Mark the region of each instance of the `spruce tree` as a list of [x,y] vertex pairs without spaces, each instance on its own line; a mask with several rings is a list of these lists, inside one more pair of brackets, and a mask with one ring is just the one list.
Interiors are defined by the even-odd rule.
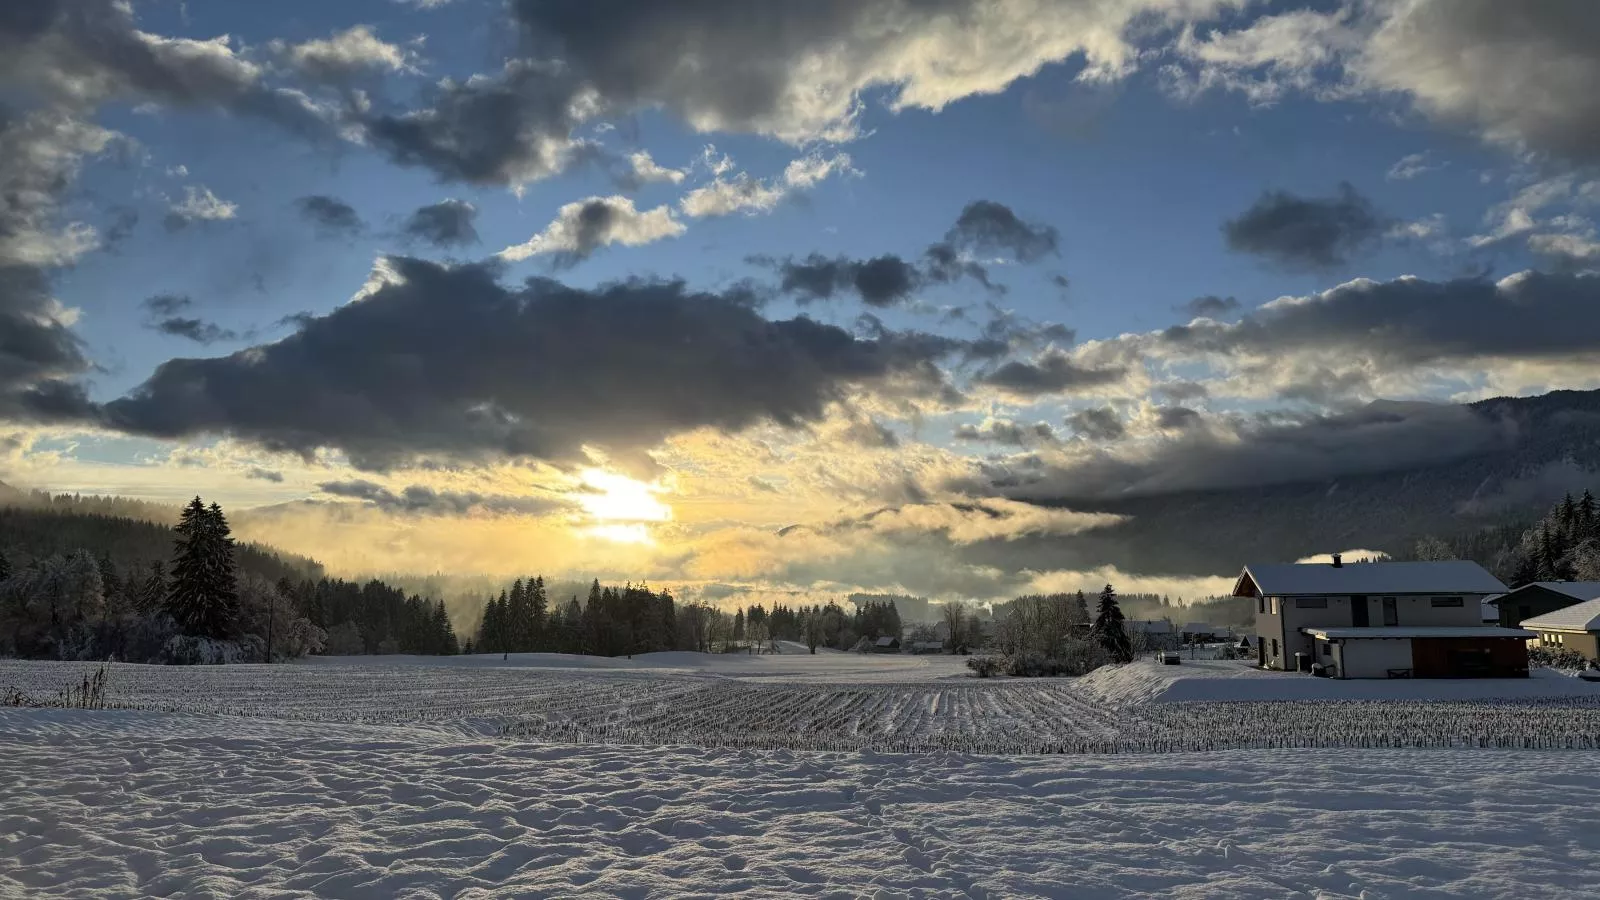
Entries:
[[207,508],[197,495],[185,508],[175,529],[177,533],[171,587],[166,599],[166,609],[184,634],[227,640],[236,634],[239,616],[234,546],[225,518],[216,503]]
[[537,576],[527,581],[526,598],[529,615],[529,643],[528,650],[535,652],[544,652],[549,650],[549,614],[548,601],[542,576]]
[[1112,586],[1107,584],[1100,593],[1098,611],[1093,627],[1093,631],[1100,645],[1115,663],[1124,663],[1132,661],[1131,644],[1124,626],[1124,618]]
[[0,581],[4,581],[10,577],[12,573],[11,565],[8,559],[4,553],[0,553]]
[[512,652],[524,652],[528,650],[529,637],[527,625],[529,618],[529,612],[524,582],[519,578],[514,583],[508,595],[508,603],[505,615],[505,625],[507,649]]

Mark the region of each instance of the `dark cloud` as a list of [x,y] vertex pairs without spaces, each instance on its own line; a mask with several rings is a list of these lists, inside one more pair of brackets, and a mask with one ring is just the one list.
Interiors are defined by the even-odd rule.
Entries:
[[323,195],[312,195],[296,199],[295,204],[302,217],[316,225],[319,230],[331,233],[355,233],[363,229],[364,223],[354,208],[348,204],[334,197]]
[[1335,196],[1327,198],[1304,198],[1282,191],[1267,191],[1243,214],[1222,225],[1227,245],[1231,250],[1256,255],[1292,268],[1327,269],[1342,266],[1355,254],[1376,243],[1386,226],[1386,219],[1348,183],[1341,183]]
[[1059,254],[1059,232],[1052,226],[1029,223],[1022,220],[1008,206],[989,200],[978,200],[967,205],[944,239],[947,244],[973,253],[1002,255],[1024,263],[1036,261],[1044,256]]
[[[882,308],[907,300],[924,281],[924,276],[917,268],[895,255],[885,255],[868,260],[854,260],[843,257],[828,258],[818,254],[812,254],[802,260],[787,259],[773,263],[780,277],[780,290],[794,296],[802,304],[818,300],[830,299],[840,292],[853,292],[867,305]],[[769,262],[758,257],[752,261]]]
[[1032,363],[1015,360],[1006,363],[979,378],[980,382],[1021,398],[1030,398],[1048,394],[1067,393],[1107,386],[1123,380],[1128,373],[1124,367],[1085,367],[1074,362],[1069,354],[1058,350],[1051,350],[1039,355]]
[[541,496],[484,495],[474,492],[440,491],[424,485],[410,485],[396,493],[372,481],[361,479],[320,483],[318,489],[330,495],[362,500],[388,512],[427,515],[462,515],[478,510],[501,514],[538,516],[570,508],[573,504],[561,498]]
[[1179,406],[1156,408],[1155,413],[1156,426],[1162,430],[1171,431],[1183,430],[1198,426],[1202,423],[1201,416],[1195,409]]
[[245,474],[246,478],[266,481],[274,483],[281,483],[285,480],[282,473],[274,470],[270,470],[262,468],[251,468]]
[[158,294],[148,298],[141,303],[142,308],[151,316],[160,317],[173,316],[193,306],[193,299],[185,295],[167,294]]
[[1176,403],[1180,404],[1187,401],[1206,398],[1209,394],[1209,390],[1205,385],[1192,381],[1177,381],[1164,383],[1156,386],[1154,390],[1156,394]]
[[1070,415],[1066,418],[1066,424],[1077,434],[1091,441],[1118,441],[1127,433],[1121,417],[1111,406],[1081,410]]
[[906,302],[925,286],[973,279],[994,293],[1004,293],[1004,288],[990,283],[987,268],[963,255],[967,252],[1002,253],[1022,261],[1032,261],[1047,252],[1054,252],[1058,241],[1055,229],[1022,222],[1008,207],[982,199],[967,206],[944,240],[930,245],[919,260],[912,262],[892,253],[865,260],[841,256],[829,257],[814,253],[802,259],[753,256],[747,262],[776,270],[780,277],[780,289],[802,303],[831,299],[841,294],[854,294],[866,305],[883,308]]
[[161,333],[176,337],[181,337],[199,344],[208,345],[219,342],[237,340],[240,336],[237,332],[197,318],[181,317],[169,317],[154,321],[148,327]]
[[474,226],[477,210],[471,203],[456,199],[447,199],[441,202],[421,207],[413,212],[402,227],[402,231],[407,236],[425,241],[439,247],[463,246],[477,242],[479,238]]
[[1360,474],[1398,471],[1511,448],[1519,437],[1516,424],[1464,406],[1381,401],[1347,412],[1297,417],[1237,417],[1216,421],[1213,428],[1188,426],[1159,444],[1123,454],[1112,448],[1072,462],[1038,457],[985,464],[989,478],[1011,497],[1099,499],[1292,483]]
[[1240,307],[1239,301],[1232,296],[1224,297],[1213,295],[1207,295],[1193,299],[1179,307],[1180,311],[1184,312],[1192,318],[1219,318],[1237,311]]
[[401,465],[427,453],[464,459],[508,456],[582,460],[584,445],[628,451],[653,445],[670,434],[703,426],[735,430],[764,419],[790,426],[821,419],[829,404],[858,385],[937,397],[949,388],[936,362],[961,351],[961,341],[913,332],[884,332],[868,340],[805,318],[771,322],[756,314],[751,294],[738,288],[722,294],[692,293],[680,282],[630,281],[584,290],[537,278],[511,290],[499,284],[494,265],[445,266],[410,258],[387,258],[361,302],[342,305],[283,339],[217,359],[171,359],[131,394],[106,406],[103,422],[126,432],[166,437],[223,433],[271,448],[308,453],[319,447],[342,449],[361,467]]
[[1030,425],[1019,423],[1004,419],[988,419],[977,425],[968,423],[957,426],[953,436],[960,441],[980,441],[1021,446],[1031,443],[1051,443],[1057,440],[1054,430],[1048,423],[1040,422]]

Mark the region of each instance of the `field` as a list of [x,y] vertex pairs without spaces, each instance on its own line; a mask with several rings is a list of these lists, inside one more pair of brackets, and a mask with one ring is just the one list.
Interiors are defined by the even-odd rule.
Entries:
[[[112,666],[107,710],[0,709],[0,896],[586,897],[859,896],[891,898],[1584,896],[1600,872],[1596,751],[1485,748],[1591,748],[1600,736],[1600,704],[1593,686],[1565,678],[1477,685],[1478,700],[1462,701],[1460,683],[1384,685],[1382,699],[1271,701],[1290,682],[1216,664],[1173,671],[1144,663],[1074,681],[970,680],[955,659],[829,655],[739,659],[666,653],[629,661],[555,656],[320,660],[299,665],[186,668]],[[85,664],[0,662],[0,686],[45,698],[95,667]]]
[[[426,727],[439,733],[557,743],[663,745],[801,750],[905,752],[950,751],[1005,754],[1147,752],[1306,747],[1485,747],[1544,749],[1600,749],[1600,689],[1564,676],[1495,683],[1488,699],[1448,699],[1484,694],[1482,682],[1343,683],[1278,674],[1262,675],[1235,665],[1192,666],[1178,674],[1146,662],[1080,679],[973,679],[953,657],[865,657],[846,655],[710,658],[694,654],[655,654],[635,661],[531,655],[503,662],[497,657],[406,661],[324,660],[298,665],[203,667],[112,666],[108,705],[124,709],[253,717],[291,721]],[[0,687],[45,697],[97,667],[90,664],[0,662]],[[1285,686],[1324,692],[1293,704],[1253,699],[1283,691]],[[1331,700],[1328,691],[1369,692],[1381,688],[1389,693],[1381,699]],[[1191,701],[1193,695],[1237,699]]]

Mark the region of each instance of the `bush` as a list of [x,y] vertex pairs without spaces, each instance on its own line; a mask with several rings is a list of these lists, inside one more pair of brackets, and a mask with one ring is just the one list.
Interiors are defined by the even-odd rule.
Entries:
[[238,663],[249,660],[252,648],[247,649],[236,642],[218,640],[188,635],[180,635],[170,638],[164,647],[159,661],[171,665],[210,665]]
[[966,665],[978,678],[988,678],[999,674],[1007,668],[1008,662],[1004,657],[994,656],[977,656],[966,659]]
[[1588,668],[1589,660],[1577,651],[1565,648],[1553,648],[1536,646],[1529,649],[1529,668],[1548,668],[1564,670],[1580,670]]

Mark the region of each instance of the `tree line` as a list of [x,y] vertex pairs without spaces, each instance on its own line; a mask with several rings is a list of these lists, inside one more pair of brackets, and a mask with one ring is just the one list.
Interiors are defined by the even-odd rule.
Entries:
[[1424,560],[1462,559],[1476,561],[1513,588],[1537,581],[1576,580],[1600,580],[1600,504],[1589,490],[1575,497],[1569,492],[1536,521],[1513,520],[1446,538],[1429,535],[1419,537],[1399,559]]
[[972,660],[968,665],[981,676],[1003,672],[1015,676],[1082,675],[1105,664],[1132,662],[1142,633],[1129,634],[1115,587],[1107,583],[1099,594],[1093,618],[1085,592],[1022,596],[1006,605],[995,627],[994,648],[1001,655]]
[[[97,659],[170,663],[275,661],[319,652],[349,654],[389,652],[454,653],[459,650],[444,603],[406,595],[377,581],[361,585],[336,579],[293,578],[299,572],[269,553],[236,544],[222,509],[197,497],[184,508],[173,528],[76,512],[0,509],[8,527],[0,551],[0,653],[30,658]],[[63,536],[114,538],[96,554],[83,546],[40,556],[39,547],[59,547]],[[151,527],[165,534],[171,557],[130,560],[130,548],[148,548]],[[261,570],[281,572],[274,582]],[[242,558],[258,565],[242,567]]]

